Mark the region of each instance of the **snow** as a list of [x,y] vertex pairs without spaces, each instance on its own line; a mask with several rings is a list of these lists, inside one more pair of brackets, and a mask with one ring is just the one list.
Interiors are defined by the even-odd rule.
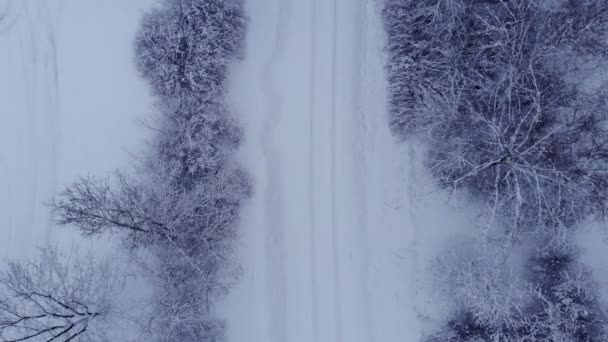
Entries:
[[0,101],[2,105],[0,112],[0,187],[0,225],[4,235],[0,242],[0,257],[22,257],[35,253],[35,247],[57,241],[78,241],[72,231],[54,227],[48,209],[42,204],[50,200],[55,193],[78,176],[92,174],[104,176],[113,169],[128,166],[132,159],[128,152],[137,152],[142,146],[145,131],[135,122],[150,112],[152,107],[147,87],[137,75],[132,60],[132,43],[141,12],[152,4],[153,0],[109,1],[83,0],[0,0],[0,76]]
[[421,277],[444,242],[459,235],[469,221],[445,202],[445,194],[431,193],[430,181],[421,166],[419,149],[413,144],[396,143],[388,129],[383,50],[384,39],[378,4],[372,0],[248,0],[247,7],[250,22],[245,60],[235,67],[231,78],[230,99],[247,135],[240,155],[253,178],[255,194],[243,210],[238,260],[242,267],[242,275],[219,310],[228,318],[228,341],[308,342],[419,341],[426,330],[435,326],[433,318],[445,311],[434,303],[428,278]]

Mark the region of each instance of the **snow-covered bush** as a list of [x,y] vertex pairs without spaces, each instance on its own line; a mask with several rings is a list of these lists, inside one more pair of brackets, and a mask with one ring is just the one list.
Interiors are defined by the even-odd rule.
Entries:
[[598,295],[598,285],[593,279],[589,270],[583,265],[576,261],[577,249],[567,244],[561,244],[541,250],[530,262],[529,273],[529,281],[535,290],[532,303],[527,311],[529,324],[526,330],[527,335],[538,341],[608,341],[608,332],[606,328],[608,321],[605,311],[600,306]]
[[210,277],[198,268],[204,265],[200,265],[198,260],[175,253],[171,246],[159,245],[153,253],[157,256],[156,281],[158,285],[155,290],[153,310],[154,314],[151,320],[149,330],[158,341],[165,342],[181,341],[188,342],[216,342],[225,341],[224,334],[224,323],[213,315],[212,307],[214,297],[218,292],[218,288],[210,289],[211,283],[219,281],[214,277]]
[[[436,278],[456,305],[456,309],[452,319],[447,323],[441,331],[429,337],[426,341],[435,342],[443,341],[458,342],[530,341],[573,342],[608,341],[607,329],[608,321],[605,311],[601,308],[598,296],[598,288],[589,270],[576,261],[576,249],[568,243],[551,244],[540,250],[528,260],[525,274],[520,276],[510,271],[496,254],[485,251],[472,252],[469,248],[466,255],[460,255],[456,252],[447,255],[438,262],[437,274]],[[461,253],[466,249],[457,249]]]
[[164,115],[160,122],[163,131],[153,142],[151,152],[151,163],[155,164],[162,163],[165,172],[169,173],[179,185],[188,188],[193,186],[202,180],[216,178],[216,171],[229,162],[240,141],[241,133],[222,102],[210,102],[200,103],[195,99],[178,99],[168,98],[158,106]]
[[197,0],[165,0],[160,8],[145,15],[136,42],[136,62],[142,74],[150,83],[157,94],[164,98],[185,96],[191,100],[193,96],[201,102],[216,101],[223,95],[227,66],[241,51],[243,45],[246,21],[243,12],[242,0],[207,1]]
[[470,243],[456,248],[438,259],[433,268],[434,277],[438,285],[439,290],[455,304],[454,315],[443,331],[431,337],[428,341],[509,341],[522,326],[522,321],[518,319],[526,306],[531,294],[529,286],[511,269],[505,265],[504,257],[498,248],[484,248]]

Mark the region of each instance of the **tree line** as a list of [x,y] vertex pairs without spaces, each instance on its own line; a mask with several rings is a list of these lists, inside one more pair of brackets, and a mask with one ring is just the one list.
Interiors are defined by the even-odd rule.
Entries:
[[[600,0],[579,1],[575,0],[388,0],[383,11],[387,34],[390,124],[394,134],[403,139],[418,139],[426,145],[425,163],[440,188],[461,193],[482,208],[479,222],[480,250],[476,253],[455,252],[463,258],[460,263],[444,261],[452,279],[444,278],[457,303],[458,311],[442,331],[427,340],[434,341],[607,341],[605,312],[600,309],[597,288],[590,272],[577,259],[578,252],[571,238],[576,228],[583,220],[604,220],[608,201],[608,98],[605,86],[584,87],[583,71],[604,61],[608,54],[608,3]],[[505,288],[506,278],[513,282],[507,260],[512,249],[523,245],[534,245],[525,274],[517,274],[520,284]]]

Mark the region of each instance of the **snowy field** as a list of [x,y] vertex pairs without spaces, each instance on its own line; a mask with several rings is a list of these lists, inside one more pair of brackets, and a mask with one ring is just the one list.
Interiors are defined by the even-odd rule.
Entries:
[[0,221],[3,237],[0,241],[0,257],[29,255],[35,252],[35,247],[51,241],[71,239],[67,231],[53,227],[48,210],[42,203],[50,200],[55,192],[81,175],[93,174],[102,176],[116,168],[126,167],[132,159],[128,152],[136,152],[142,147],[145,131],[137,123],[138,119],[145,118],[153,107],[145,83],[137,77],[132,58],[133,50],[132,44],[142,11],[151,5],[152,0],[0,0],[0,102],[2,106],[0,114]]
[[450,213],[451,209],[442,204],[441,195],[433,197],[413,146],[397,144],[388,130],[384,71],[383,32],[378,5],[374,0],[310,0],[249,0],[247,9],[251,19],[245,61],[233,71],[231,97],[237,114],[243,118],[246,135],[242,156],[254,179],[255,196],[244,208],[240,250],[243,275],[224,306],[228,320],[229,341],[305,342],[418,341],[426,326],[434,326],[425,317],[432,311],[434,304],[425,290],[430,286],[420,276],[442,240],[451,237],[444,228],[465,226],[464,219]]

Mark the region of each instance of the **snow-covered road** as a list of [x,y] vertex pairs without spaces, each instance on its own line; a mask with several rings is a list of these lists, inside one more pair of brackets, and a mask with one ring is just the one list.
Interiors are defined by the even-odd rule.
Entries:
[[421,335],[421,304],[424,296],[420,295],[419,268],[425,263],[419,259],[418,224],[418,210],[416,153],[411,147],[395,142],[388,130],[384,70],[383,31],[377,3],[373,0],[247,0],[247,10],[251,19],[245,61],[236,67],[231,81],[231,100],[244,123],[246,136],[241,155],[254,179],[255,194],[243,211],[239,261],[243,268],[243,274],[222,308],[228,317],[229,341],[299,342],[418,341]]

